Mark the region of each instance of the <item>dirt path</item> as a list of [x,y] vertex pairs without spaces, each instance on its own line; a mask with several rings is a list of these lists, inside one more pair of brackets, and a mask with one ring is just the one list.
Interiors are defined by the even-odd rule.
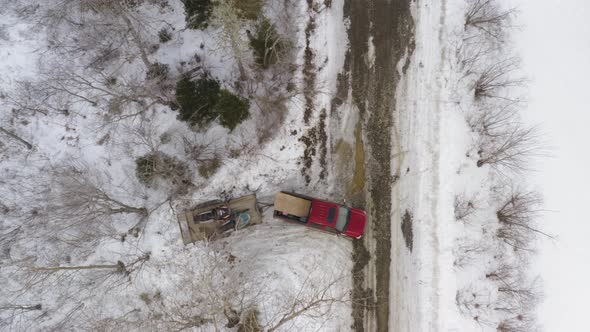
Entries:
[[[341,84],[340,89],[348,88],[352,97],[350,101],[358,110],[359,120],[356,129],[354,155],[355,166],[352,184],[346,197],[356,205],[365,207],[369,214],[369,227],[364,242],[356,242],[354,246],[354,276],[353,303],[354,331],[388,331],[389,311],[389,289],[391,254],[391,193],[396,177],[392,171],[398,165],[391,165],[392,129],[396,87],[400,77],[396,67],[407,50],[413,48],[413,22],[409,10],[410,0],[377,0],[366,2],[347,0],[345,4],[344,13],[350,20],[350,27],[348,33],[351,47],[346,59],[345,68],[349,75],[348,84]],[[357,184],[359,178],[365,180],[362,185]]]

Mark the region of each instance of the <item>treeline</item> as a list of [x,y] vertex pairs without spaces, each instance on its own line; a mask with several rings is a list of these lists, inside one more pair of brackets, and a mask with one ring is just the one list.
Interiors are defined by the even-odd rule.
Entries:
[[552,238],[538,225],[542,204],[542,195],[528,189],[524,176],[532,167],[536,157],[542,156],[545,151],[538,128],[523,123],[519,113],[527,105],[523,90],[528,82],[521,72],[520,58],[512,54],[510,35],[514,28],[517,11],[512,8],[505,8],[498,0],[467,0],[465,6],[463,25],[456,51],[456,61],[453,66],[458,76],[457,87],[462,98],[457,104],[471,130],[474,143],[466,155],[476,168],[489,174],[481,189],[485,193],[457,194],[454,207],[455,217],[466,236],[457,239],[455,249],[455,267],[460,275],[471,280],[459,288],[456,294],[456,303],[461,313],[483,326],[502,332],[523,332],[537,329],[535,310],[542,294],[538,277],[530,277],[529,262],[539,236]]

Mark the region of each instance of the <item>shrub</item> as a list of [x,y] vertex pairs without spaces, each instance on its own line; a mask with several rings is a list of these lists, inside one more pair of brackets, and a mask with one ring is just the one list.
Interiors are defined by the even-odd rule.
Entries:
[[267,68],[271,65],[277,63],[281,54],[286,50],[286,45],[277,31],[276,26],[270,22],[268,18],[263,18],[257,23],[255,35],[250,37],[250,44],[253,50],[256,63],[264,68]]
[[152,64],[151,64],[146,74],[146,79],[149,80],[156,80],[160,81],[166,79],[168,76],[169,70],[169,66],[166,64],[158,63],[160,62],[156,62]]
[[256,20],[261,12],[264,4],[264,0],[234,0],[233,3],[234,7],[239,10],[240,16],[244,18],[252,20]]
[[193,81],[189,76],[185,75],[177,82],[176,91],[176,97],[179,109],[179,113],[178,118],[183,121],[187,122],[192,125],[198,124],[201,125],[208,123],[217,117],[214,107],[219,97],[220,86],[218,81],[208,77],[205,73],[200,79]]
[[221,125],[232,130],[240,123],[249,117],[249,107],[250,105],[248,100],[232,93],[224,89],[220,92],[218,101],[215,107],[216,112],[219,116],[219,120]]
[[211,0],[182,0],[185,7],[185,11],[187,27],[193,29],[203,29],[207,28],[209,19],[211,15],[212,11],[213,4]]
[[152,299],[150,298],[149,294],[145,293],[141,293],[139,297],[146,305],[150,305],[152,303]]
[[167,144],[171,142],[172,138],[171,134],[168,132],[166,132],[160,135],[160,143],[165,144]]
[[198,171],[200,176],[207,178],[211,177],[217,171],[221,165],[221,161],[218,157],[212,158],[214,159],[203,161],[198,167]]
[[194,81],[189,77],[185,75],[177,82],[176,93],[177,105],[180,110],[178,118],[192,125],[205,125],[218,118],[221,125],[232,130],[240,123],[249,116],[249,101],[224,89],[221,89],[219,82],[211,78],[205,73],[200,79]]
[[241,322],[238,327],[238,332],[259,332],[264,330],[261,326],[259,317],[260,315],[259,311],[254,308],[252,309],[248,309],[244,314]]
[[136,176],[140,181],[148,186],[153,185],[156,178],[165,179],[175,186],[187,185],[190,184],[190,174],[187,165],[183,162],[174,157],[165,154],[160,152],[155,152],[143,156],[136,159]]
[[168,30],[165,27],[158,32],[158,36],[161,43],[165,43],[171,40],[172,38],[172,33]]
[[136,160],[136,176],[142,183],[147,184],[151,183],[155,176],[157,167],[156,164],[157,163],[155,155],[148,155],[140,157]]
[[412,225],[413,221],[413,217],[410,211],[406,210],[402,218],[402,222],[401,227],[403,237],[405,241],[406,247],[410,250],[408,251],[412,252],[413,246],[413,229]]

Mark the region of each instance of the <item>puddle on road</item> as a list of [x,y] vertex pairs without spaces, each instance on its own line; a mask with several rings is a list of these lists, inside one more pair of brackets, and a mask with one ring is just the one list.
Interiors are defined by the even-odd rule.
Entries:
[[365,151],[363,142],[362,137],[362,126],[359,120],[356,126],[355,131],[354,167],[353,177],[349,188],[347,192],[347,196],[354,197],[364,192],[365,184]]
[[350,181],[345,189],[345,196],[355,207],[364,208],[364,201],[365,179],[365,150],[362,136],[363,134],[362,125],[359,120],[355,126],[354,135],[354,146],[342,139],[338,139],[335,144],[334,149],[340,174],[350,178]]

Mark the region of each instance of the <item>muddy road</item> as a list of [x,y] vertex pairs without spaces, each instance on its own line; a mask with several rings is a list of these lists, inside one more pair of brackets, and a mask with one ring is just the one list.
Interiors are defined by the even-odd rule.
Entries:
[[[357,240],[354,245],[353,330],[358,331],[388,331],[389,309],[392,225],[399,225],[398,221],[391,221],[392,201],[392,190],[399,173],[399,165],[392,164],[392,149],[397,142],[391,138],[394,123],[395,91],[400,78],[398,67],[403,71],[409,63],[400,63],[412,52],[414,35],[413,22],[410,11],[410,0],[375,0],[369,1],[345,0],[343,15],[351,20],[348,32],[350,48],[346,56],[345,66],[346,78],[340,78],[338,96],[349,96],[348,101],[358,112],[358,120],[355,130],[355,144],[349,149],[354,161],[352,182],[347,191],[347,199],[355,205],[364,207],[369,215],[367,234],[362,242]],[[343,153],[337,145],[332,151]]]

